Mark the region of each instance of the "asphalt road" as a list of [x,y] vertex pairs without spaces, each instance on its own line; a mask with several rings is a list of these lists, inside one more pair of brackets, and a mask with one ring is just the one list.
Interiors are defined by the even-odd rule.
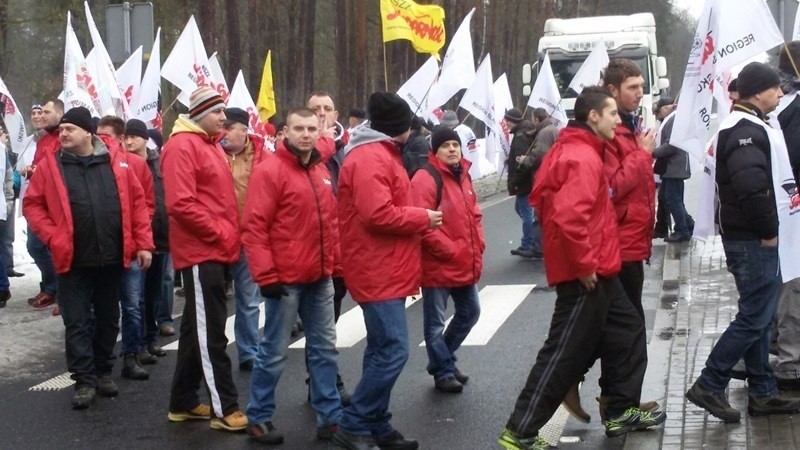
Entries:
[[[432,378],[425,371],[427,357],[422,342],[422,305],[416,302],[407,309],[411,346],[410,359],[394,390],[392,398],[393,425],[407,436],[419,439],[422,449],[497,449],[496,438],[502,429],[547,332],[555,295],[546,286],[542,261],[523,260],[508,253],[519,244],[520,224],[507,197],[494,196],[483,204],[487,245],[483,277],[479,287],[536,284],[507,318],[502,319],[485,344],[463,347],[458,353],[460,369],[471,376],[469,383],[461,395],[445,395],[434,391]],[[0,381],[0,449],[89,448],[147,449],[180,448],[249,448],[257,446],[245,435],[209,430],[208,422],[172,423],[167,421],[168,394],[175,357],[174,351],[147,368],[151,374],[150,381],[132,381],[120,378],[121,362],[115,366],[114,376],[120,386],[120,395],[113,399],[97,398],[93,407],[85,411],[73,411],[70,406],[72,387],[50,391],[29,391],[31,387],[63,373],[66,367],[61,345],[51,345],[37,350],[17,361],[19,371],[12,371]],[[305,368],[302,349],[291,349],[287,366],[277,390],[278,409],[273,422],[286,435],[284,449],[324,449],[333,446],[314,440],[315,422],[313,411],[306,402]],[[618,449],[624,446],[624,438],[606,439],[597,414],[596,404],[598,369],[597,364],[587,378],[582,394],[585,407],[593,416],[592,424],[584,425],[570,418],[563,432],[569,442],[562,443],[561,449]],[[653,264],[646,267],[645,304],[649,336],[659,292],[664,246],[654,246]],[[359,378],[364,340],[340,350],[340,370],[348,387],[352,388]],[[249,392],[249,374],[233,369],[242,408],[246,405]],[[484,317],[501,317],[500,299],[484,307]],[[235,344],[230,344],[228,352],[237,368]],[[58,321],[52,319],[53,333],[64,333]],[[347,297],[343,310],[348,311],[356,305]],[[162,344],[166,345],[177,338],[163,338]],[[228,306],[231,315],[234,306],[232,301]],[[31,271],[28,278],[38,276]]]

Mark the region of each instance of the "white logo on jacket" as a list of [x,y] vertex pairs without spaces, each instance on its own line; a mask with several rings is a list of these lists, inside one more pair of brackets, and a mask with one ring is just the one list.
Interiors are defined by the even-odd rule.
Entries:
[[128,163],[124,161],[120,161],[120,167],[124,168],[128,168]]
[[739,142],[739,146],[753,145],[752,138],[747,138],[745,139],[739,139],[738,142]]
[[324,184],[329,185],[333,186],[332,185],[332,184],[331,180],[327,178],[323,178],[322,180]]

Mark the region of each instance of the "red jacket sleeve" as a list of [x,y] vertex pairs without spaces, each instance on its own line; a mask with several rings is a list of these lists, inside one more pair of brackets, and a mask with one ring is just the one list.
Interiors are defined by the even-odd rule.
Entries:
[[[128,183],[131,213],[131,228],[134,245],[134,249],[138,251],[142,250],[153,251],[154,247],[152,235],[152,215],[146,200],[145,191],[137,176],[131,171],[126,171]],[[149,179],[152,185],[152,177]]]
[[279,282],[278,272],[275,266],[269,231],[276,213],[278,196],[275,186],[275,180],[270,177],[265,165],[260,165],[252,174],[249,181],[244,211],[244,218],[242,224],[242,241],[253,280],[259,287]]
[[[413,204],[418,207],[432,210],[436,208],[436,185],[434,180],[430,173],[425,170],[418,170],[414,175],[411,181],[411,191]],[[454,258],[456,254],[455,244],[450,240],[441,228],[433,230],[429,229],[423,233],[422,246],[423,250],[435,257],[436,259],[444,261]]]
[[315,148],[320,152],[320,156],[324,165],[326,163],[337,153],[336,143],[334,140],[324,136],[318,138]]
[[647,152],[639,148],[637,148],[626,155],[620,155],[622,158],[617,168],[611,172],[608,181],[613,193],[612,201],[623,198],[642,182],[644,176],[648,176],[652,177],[652,158]]
[[23,201],[23,213],[28,223],[34,232],[45,244],[49,244],[50,240],[54,233],[58,232],[56,224],[52,220],[48,211],[46,198],[45,194],[46,190],[46,184],[53,181],[53,176],[50,172],[51,167],[48,160],[43,159],[36,170],[44,176],[31,177]]

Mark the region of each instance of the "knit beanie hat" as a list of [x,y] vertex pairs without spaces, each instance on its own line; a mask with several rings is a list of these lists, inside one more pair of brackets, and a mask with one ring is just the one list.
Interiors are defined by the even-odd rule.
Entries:
[[387,92],[375,92],[370,97],[368,103],[368,112],[370,123],[370,127],[374,130],[385,134],[391,137],[399,136],[410,129],[413,114],[407,102],[396,94]]
[[519,123],[524,120],[522,112],[515,108],[511,108],[505,112],[504,117],[507,121],[515,123]]
[[444,126],[440,126],[435,129],[431,136],[431,152],[436,153],[441,145],[443,145],[445,142],[453,140],[457,142],[461,145],[460,138],[457,132],[449,128]]
[[80,106],[81,107],[76,107],[69,110],[64,113],[59,123],[62,124],[71,124],[79,127],[94,135],[95,131],[95,128],[93,124],[91,113],[87,108]]
[[225,112],[226,116],[226,126],[235,123],[239,123],[245,126],[245,127],[249,127],[249,114],[242,109],[233,107],[234,108],[227,108]]
[[457,116],[455,112],[451,110],[445,110],[440,120],[440,124],[446,127],[453,128],[459,125],[459,121]]
[[206,86],[203,86],[194,91],[190,97],[189,118],[196,122],[200,120],[208,114],[213,111],[226,108],[224,101],[218,92],[211,88]]
[[130,119],[126,124],[124,135],[137,136],[147,140],[150,138],[147,132],[147,128],[143,121],[136,119]]
[[766,90],[781,85],[781,79],[779,73],[771,67],[765,64],[757,62],[751,62],[744,67],[739,74],[737,84],[739,94],[742,99],[751,97]]
[[163,146],[163,136],[161,132],[157,129],[148,129],[147,134],[150,140],[152,140],[156,147],[155,150],[160,150]]

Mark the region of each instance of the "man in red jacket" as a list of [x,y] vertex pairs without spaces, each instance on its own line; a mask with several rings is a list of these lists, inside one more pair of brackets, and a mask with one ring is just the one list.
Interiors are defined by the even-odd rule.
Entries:
[[638,409],[641,384],[646,368],[645,347],[639,337],[645,335],[644,324],[627,298],[617,277],[621,265],[615,215],[609,196],[609,187],[603,172],[603,142],[612,139],[619,119],[615,102],[604,88],[590,86],[580,94],[575,103],[575,119],[563,130],[538,171],[531,197],[532,204],[541,215],[547,279],[549,284],[556,287],[557,297],[550,329],[504,431],[497,442],[506,449],[545,449],[549,446],[537,433],[556,410],[570,387],[580,379],[599,353],[608,360],[609,371],[604,368],[601,386],[609,395],[608,412],[611,419],[604,422],[609,438],[655,425],[665,421],[665,414],[644,412]]
[[419,443],[405,438],[391,426],[388,408],[392,389],[408,358],[408,334],[405,312],[405,297],[419,293],[420,280],[421,240],[424,231],[442,226],[442,213],[413,206],[409,180],[402,163],[401,146],[408,139],[413,114],[405,101],[396,94],[377,92],[371,95],[368,102],[369,125],[365,124],[352,130],[339,180],[338,209],[341,234],[344,278],[353,298],[362,307],[367,333],[367,339],[361,379],[351,397],[351,404],[346,407],[334,440],[338,446],[349,449],[376,449],[380,447],[399,449],[417,449]]
[[336,207],[330,174],[322,162],[321,154],[315,147],[320,130],[318,121],[313,111],[307,108],[295,108],[288,113],[284,141],[277,143],[276,157],[257,167],[252,175],[245,210],[242,238],[250,269],[265,301],[266,323],[252,378],[248,409],[248,434],[261,443],[280,444],[284,437],[274,429],[272,418],[276,409],[275,390],[285,365],[292,327],[298,315],[304,324],[307,363],[310,376],[310,402],[317,414],[317,438],[330,440],[341,417],[342,408],[336,384],[337,364],[336,334],[334,319],[332,274],[341,272]]
[[[169,243],[175,269],[180,270],[185,284],[186,298],[181,324],[177,361],[173,378],[168,419],[175,422],[193,419],[211,419],[211,429],[238,431],[246,429],[247,421],[238,404],[238,393],[232,377],[231,363],[226,351],[228,341],[225,335],[225,324],[228,317],[225,290],[225,272],[240,256],[239,218],[232,175],[220,143],[225,119],[224,102],[219,94],[211,88],[202,87],[191,93],[189,114],[180,115],[163,150],[162,161],[166,206],[169,217]],[[201,404],[197,394],[202,379],[210,392],[211,406]]]
[[[442,126],[431,135],[431,148],[426,165],[416,172],[411,183],[414,204],[421,207],[442,211],[449,219],[438,229],[423,234],[422,273],[422,288],[424,312],[424,334],[429,361],[427,371],[434,377],[435,389],[447,393],[460,393],[469,378],[455,366],[455,353],[478,320],[480,313],[477,284],[481,274],[485,244],[481,221],[482,215],[469,174],[470,162],[462,157],[460,138],[456,131]],[[445,313],[448,297],[452,297],[455,310],[453,319],[445,331]]]
[[86,108],[77,107],[64,114],[60,122],[60,151],[44,153],[27,191],[23,211],[29,224],[48,246],[52,253],[58,275],[59,303],[65,328],[67,365],[77,385],[71,404],[77,409],[89,408],[96,394],[116,397],[118,390],[110,375],[114,359],[113,351],[119,329],[119,294],[122,270],[130,266],[133,259],[144,269],[149,266],[153,247],[149,216],[143,188],[130,169],[125,152],[118,146],[111,146],[94,136],[90,113]]

